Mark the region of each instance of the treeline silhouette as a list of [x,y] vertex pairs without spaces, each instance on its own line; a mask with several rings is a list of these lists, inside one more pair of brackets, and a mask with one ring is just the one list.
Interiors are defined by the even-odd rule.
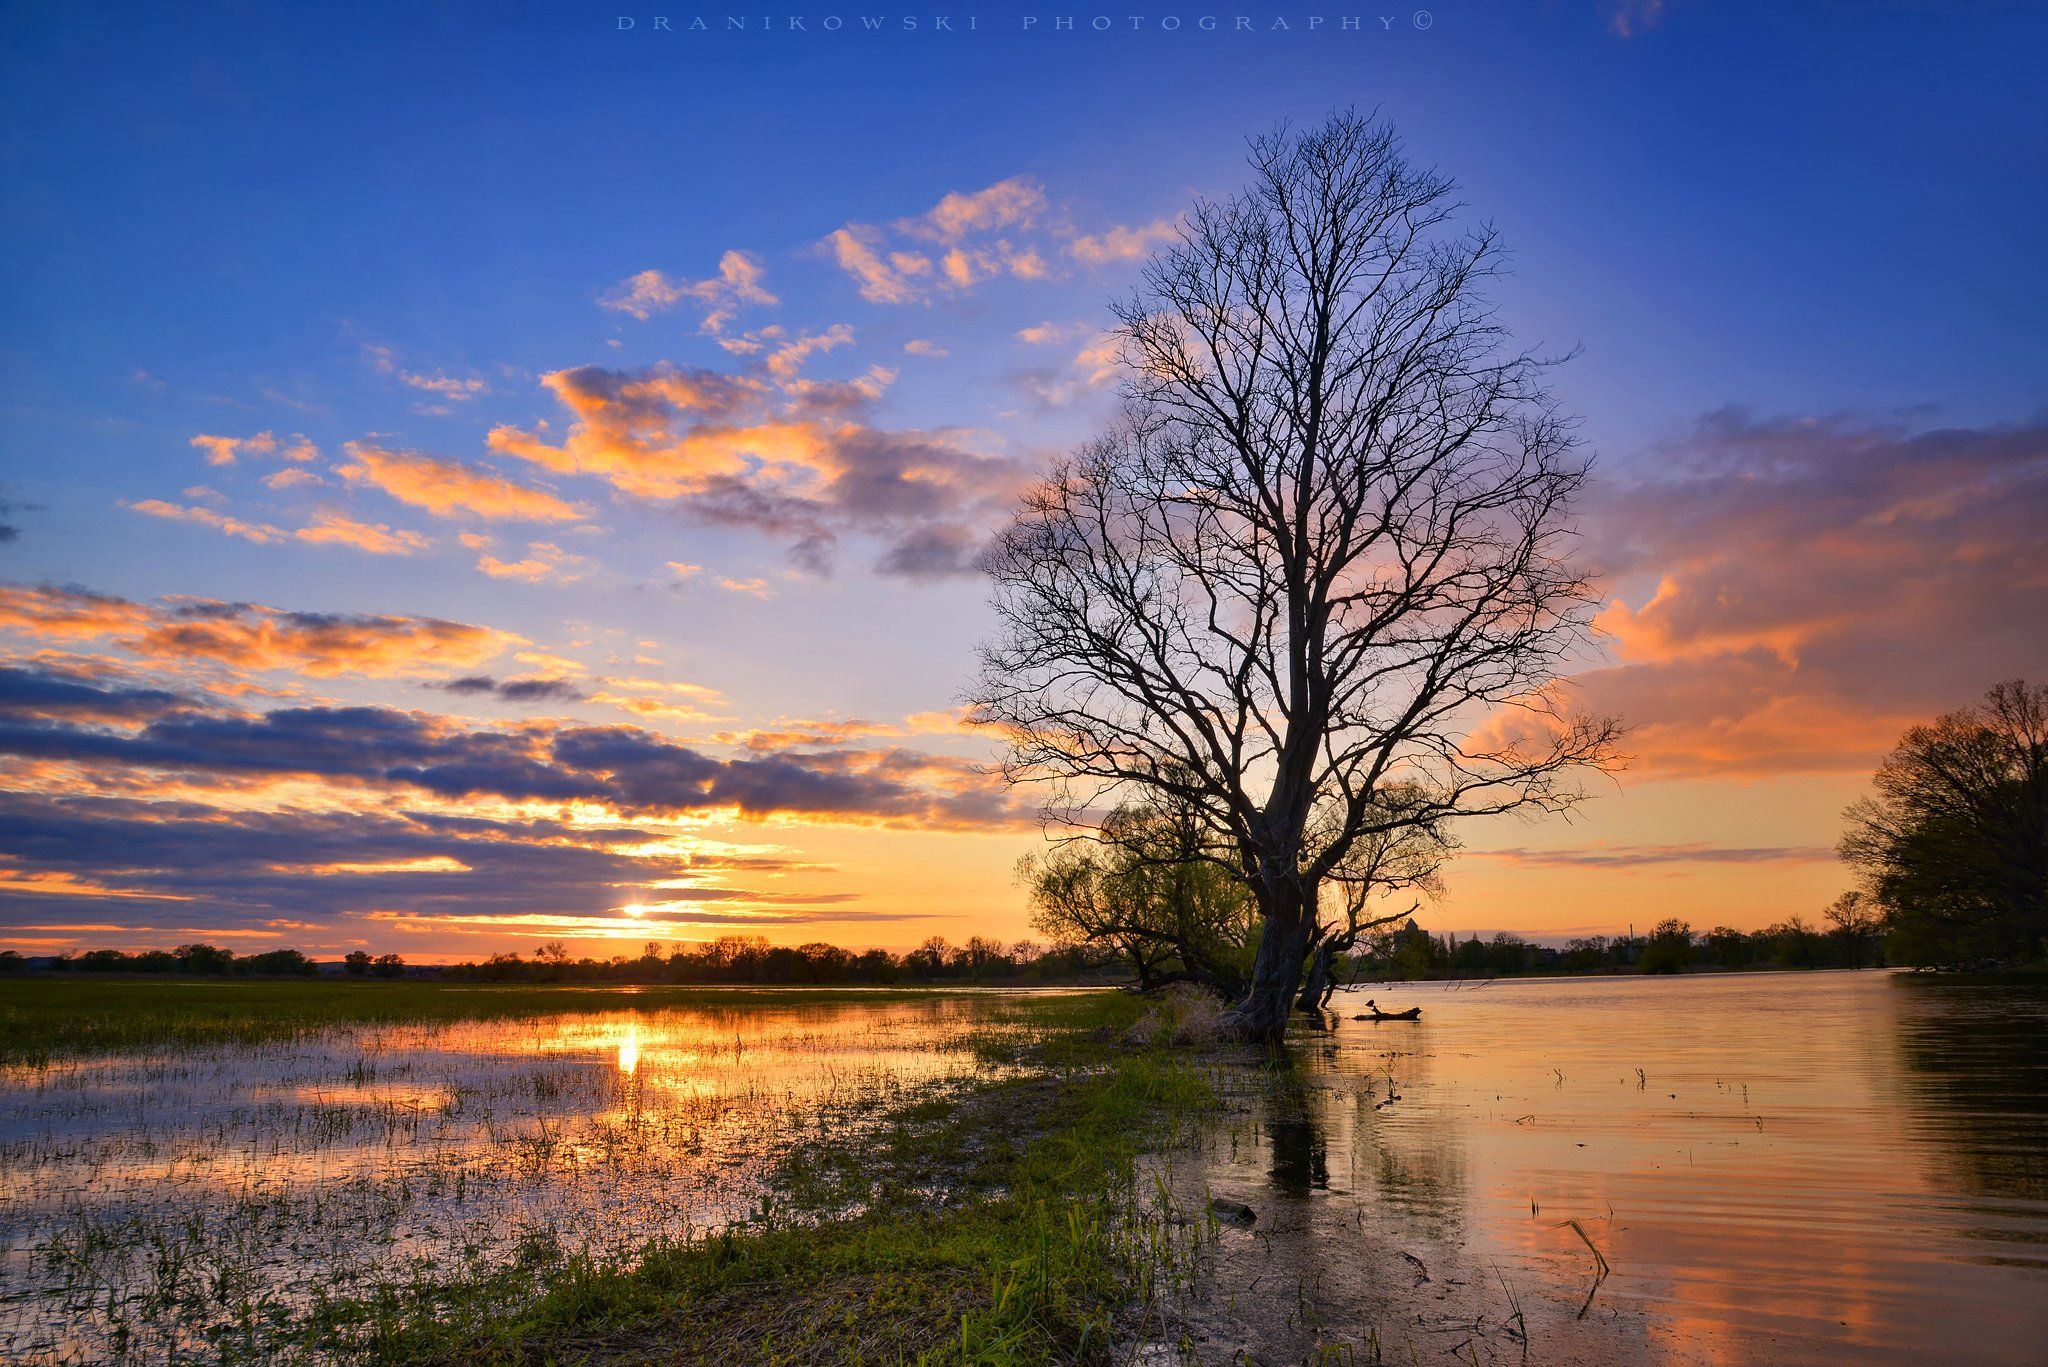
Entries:
[[31,961],[12,951],[0,952],[0,970],[212,976],[312,976],[323,972],[372,977],[408,977],[481,982],[570,982],[656,984],[874,984],[956,982],[1039,985],[1109,981],[1119,977],[1113,956],[1090,946],[1042,946],[1026,940],[1010,945],[980,936],[956,947],[940,936],[900,955],[880,948],[856,952],[822,942],[793,946],[771,945],[764,937],[732,935],[694,946],[647,942],[638,957],[574,957],[562,941],[541,945],[531,956],[501,952],[482,961],[437,965],[410,965],[399,955],[356,951],[325,965],[292,948],[241,956],[207,943],[135,952],[101,949]]
[[[135,952],[101,949],[59,956],[44,961],[31,961],[13,951],[0,952],[0,971],[18,971],[36,966],[44,971],[188,975],[197,976],[310,976],[320,971],[317,963],[297,949],[280,949],[240,956],[227,949],[196,942],[173,950],[155,949]],[[385,956],[397,964],[400,973],[404,963],[395,956]]]
[[1350,980],[1413,980],[1515,976],[1531,974],[1621,972],[1660,974],[1697,970],[1861,968],[1883,962],[1882,927],[1838,903],[1829,910],[1830,925],[1822,930],[1796,915],[1776,925],[1747,933],[1723,925],[1698,934],[1685,920],[1666,919],[1645,935],[1596,936],[1572,939],[1562,948],[1535,944],[1507,931],[1486,939],[1429,934],[1410,920],[1404,927],[1367,942],[1346,964]]
[[[33,962],[12,951],[0,952],[0,972],[24,971],[233,976],[308,977],[323,973],[385,978],[407,977],[494,983],[550,982],[709,985],[789,985],[965,983],[1028,985],[1093,984],[1129,981],[1131,962],[1105,944],[1014,944],[976,936],[957,946],[938,936],[901,955],[882,949],[853,951],[829,944],[772,945],[763,937],[734,935],[691,946],[646,942],[638,956],[575,957],[561,941],[544,944],[530,954],[499,953],[477,962],[409,965],[400,955],[355,951],[325,965],[292,948],[242,955],[206,943],[134,952],[98,949]],[[1881,927],[1830,911],[1831,926],[1820,929],[1799,917],[1750,933],[1722,926],[1698,934],[1683,920],[1666,920],[1644,935],[1595,936],[1571,940],[1560,949],[1504,931],[1485,939],[1426,932],[1414,922],[1367,940],[1336,966],[1339,981],[1399,981],[1578,973],[1667,973],[1706,970],[1866,967],[1884,960]]]

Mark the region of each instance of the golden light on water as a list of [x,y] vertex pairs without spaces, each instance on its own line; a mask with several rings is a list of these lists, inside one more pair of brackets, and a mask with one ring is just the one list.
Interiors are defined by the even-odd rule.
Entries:
[[618,1046],[617,1065],[620,1073],[630,1077],[636,1073],[639,1059],[638,1025],[629,1025]]

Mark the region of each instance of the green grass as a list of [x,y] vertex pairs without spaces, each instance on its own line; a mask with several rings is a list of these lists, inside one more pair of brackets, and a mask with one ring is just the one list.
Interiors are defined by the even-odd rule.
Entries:
[[1142,1009],[1128,997],[1046,999],[1038,1041],[1018,1046],[1012,1034],[983,1040],[986,1052],[1011,1052],[1021,1072],[952,1097],[927,1099],[899,1110],[858,1150],[835,1144],[796,1154],[777,1174],[771,1199],[745,1229],[650,1247],[628,1264],[601,1265],[541,1247],[482,1283],[392,1286],[371,1301],[328,1305],[314,1318],[310,1348],[381,1362],[709,1361],[791,1363],[822,1361],[989,1363],[1108,1360],[1121,1313],[1148,1300],[1157,1277],[1173,1275],[1203,1224],[1170,1222],[1160,1191],[1137,1180],[1139,1157],[1166,1142],[1215,1095],[1185,1055],[1129,1050],[1111,1041]]
[[252,980],[51,975],[0,980],[0,1063],[41,1063],[54,1056],[221,1044],[248,1045],[287,1041],[338,1025],[518,1018],[561,1014],[684,1007],[745,1007],[946,995],[947,989],[864,989],[777,987],[623,987],[567,985],[487,985],[407,981],[313,980]]

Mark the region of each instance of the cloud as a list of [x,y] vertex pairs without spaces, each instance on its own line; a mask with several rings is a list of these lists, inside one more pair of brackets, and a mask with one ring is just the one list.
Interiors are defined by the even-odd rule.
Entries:
[[596,560],[567,552],[554,543],[534,542],[528,544],[526,555],[517,561],[508,561],[488,553],[479,557],[477,568],[492,578],[511,579],[532,583],[571,583],[588,577],[600,568]]
[[162,664],[198,662],[247,671],[291,670],[318,678],[352,675],[375,677],[429,676],[476,667],[520,642],[520,638],[488,628],[434,618],[386,614],[293,612],[254,604],[182,599],[151,605],[75,588],[0,583],[0,628],[28,638],[70,642],[102,639],[133,655]]
[[177,505],[155,498],[121,504],[133,511],[164,519],[184,521],[214,528],[226,535],[259,544],[269,544],[286,540],[290,534],[280,528],[266,524],[252,523],[204,507]]
[[832,325],[822,333],[800,335],[777,347],[768,355],[766,363],[768,369],[778,380],[787,381],[794,379],[811,357],[851,344],[854,339],[853,329],[846,323]]
[[0,663],[0,716],[12,720],[61,718],[76,721],[108,723],[146,719],[185,709],[193,704],[186,694],[161,688],[129,686],[45,666],[33,669]]
[[729,249],[720,259],[717,275],[696,281],[673,278],[658,270],[646,270],[629,277],[600,300],[601,306],[645,321],[657,314],[687,302],[703,309],[700,331],[707,334],[721,333],[743,307],[775,307],[780,301],[764,287],[765,272],[757,259],[746,253]]
[[820,245],[857,284],[862,298],[871,303],[901,305],[927,301],[941,293],[959,294],[986,280],[1004,275],[1027,280],[1048,279],[1052,272],[1040,248],[1015,236],[1038,226],[1049,208],[1042,185],[1028,177],[1013,177],[974,192],[949,192],[929,212],[888,225],[850,223],[828,235]]
[[1705,417],[1688,437],[1657,453],[1655,471],[1599,490],[1586,508],[1585,539],[1613,594],[1598,623],[1611,634],[1613,662],[1575,678],[1587,704],[1632,721],[1637,772],[1654,776],[1868,770],[1905,726],[1967,702],[2001,677],[2048,675],[2048,571],[2048,422],[1979,428],[1919,428],[1864,418],[1761,418],[1730,408]]
[[527,677],[496,679],[488,675],[468,675],[430,686],[449,692],[468,696],[489,695],[513,702],[572,702],[584,700],[586,694],[570,680],[547,677]]
[[312,524],[293,532],[294,539],[314,544],[344,545],[377,555],[408,555],[428,548],[431,544],[428,538],[414,531],[393,528],[387,524],[373,524],[356,521],[333,509],[320,509],[315,512]]
[[1615,868],[1694,863],[1726,864],[1831,863],[1838,857],[1832,847],[1810,846],[1784,847],[1721,847],[1695,843],[1665,845],[1601,846],[1551,850],[1518,848],[1468,851],[1467,857],[1528,867]]
[[280,491],[294,487],[309,485],[319,485],[324,483],[320,476],[302,467],[292,467],[276,471],[262,478],[261,482],[270,489]]
[[345,448],[354,461],[338,470],[345,479],[378,488],[392,497],[442,517],[476,516],[491,520],[574,521],[589,516],[589,510],[548,493],[469,466],[408,451],[394,451],[363,442],[349,442]]
[[[0,884],[6,891],[0,937],[57,921],[56,930],[131,946],[210,936],[337,944],[370,942],[389,948],[394,935],[451,929],[474,933],[609,936],[639,940],[677,929],[862,918],[862,911],[836,909],[846,894],[773,891],[746,886],[745,879],[803,867],[773,854],[652,846],[645,829],[557,820],[452,816],[426,811],[231,810],[201,802],[55,794],[5,793],[0,798]],[[659,905],[664,914],[634,919],[622,911],[628,904]],[[87,918],[112,924],[95,935]]]
[[[1044,409],[1064,408],[1113,386],[1122,373],[1123,342],[1118,335],[1111,333],[1093,333],[1065,364],[1036,366],[1014,373],[1012,382]],[[1021,330],[1016,336],[1032,345],[1049,345],[1093,332],[1084,325],[1063,326],[1047,323]]]
[[945,347],[933,341],[925,339],[913,339],[904,343],[903,350],[906,354],[932,359],[943,359],[951,354]]
[[281,442],[274,432],[263,431],[245,439],[206,434],[195,435],[190,440],[190,446],[205,452],[206,464],[213,466],[233,465],[244,455],[273,455],[297,463],[306,463],[316,459],[319,453],[317,446],[301,435],[295,434]]
[[882,429],[867,421],[890,374],[879,370],[847,383],[765,378],[662,365],[629,372],[589,366],[545,375],[543,383],[570,412],[568,431],[551,442],[543,429],[495,428],[489,438],[492,448],[556,472],[599,475],[630,497],[677,504],[706,522],[755,530],[789,540],[797,562],[817,572],[828,565],[839,536],[851,532],[880,538],[899,549],[881,563],[928,573],[935,543],[959,546],[1000,513],[1028,473],[1020,462],[970,449],[963,434]]
[[1667,12],[1667,0],[1608,0],[1608,31],[1615,36],[1624,39],[1635,37],[1656,27],[1661,23]]
[[439,369],[430,374],[403,368],[396,352],[388,346],[369,344],[364,347],[364,353],[378,372],[396,379],[405,386],[428,395],[439,402],[420,406],[420,411],[440,415],[450,412],[449,404],[468,402],[489,391],[489,383],[478,377],[454,377]]
[[[122,505],[151,516],[212,527],[224,534],[258,544],[274,544],[296,539],[310,544],[343,545],[379,555],[404,555],[428,548],[430,541],[419,533],[382,524],[360,523],[333,509],[317,510],[310,525],[290,531],[267,523],[252,523],[207,507],[174,504],[152,498]],[[201,493],[221,497],[210,490],[187,490],[188,494]]]
[[1067,246],[1068,253],[1086,266],[1099,267],[1145,260],[1156,248],[1175,241],[1179,235],[1179,224],[1174,220],[1162,219],[1139,227],[1113,226],[1099,234],[1077,236]]
[[976,192],[949,192],[922,219],[901,221],[897,225],[901,231],[945,244],[957,243],[973,234],[1031,226],[1048,208],[1043,186],[1029,177],[1012,177]]
[[750,596],[764,600],[773,597],[773,588],[765,579],[751,578],[742,580],[720,575],[715,581],[718,587],[729,592]]
[[445,717],[384,707],[283,707],[262,714],[194,709],[147,717],[135,725],[89,725],[67,717],[0,720],[0,754],[100,771],[145,772],[162,778],[225,781],[292,776],[393,794],[411,792],[449,801],[492,799],[512,804],[595,805],[621,819],[728,813],[753,821],[779,818],[926,829],[1010,829],[1028,821],[1001,783],[966,761],[903,750],[796,752],[723,760],[632,726],[490,729],[470,728]]

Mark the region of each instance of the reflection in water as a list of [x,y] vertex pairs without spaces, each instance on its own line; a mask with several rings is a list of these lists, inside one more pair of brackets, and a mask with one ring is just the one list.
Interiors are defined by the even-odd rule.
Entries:
[[[575,1251],[603,1258],[750,1216],[775,1157],[808,1138],[855,1138],[900,1095],[987,1071],[958,1041],[962,1033],[1019,1020],[1002,995],[699,1008],[509,1020],[340,1028],[285,1046],[185,1049],[0,1069],[0,1361],[107,1360],[123,1342],[131,1354],[163,1359],[228,1334],[259,1334],[265,1319],[295,1320],[322,1297],[368,1294],[382,1283],[469,1277],[516,1261],[542,1266]],[[238,1340],[245,1355],[263,1356],[261,1338]]]
[[2010,989],[1914,976],[1900,980],[1896,1041],[1906,1070],[1901,1080],[1901,1101],[1929,1147],[1945,1152],[1955,1182],[1973,1195],[2048,1203],[2048,1147],[2041,1138],[2048,1130],[2048,990],[2017,994]]
[[[1523,1347],[1508,1321],[1519,1305],[1534,1359],[1699,1362],[1927,1360],[1970,1342],[1973,1362],[2038,1362],[2048,1319],[2048,990],[1971,987],[1872,973],[1513,982],[1452,991],[1436,986],[1372,989],[1425,1007],[1418,1024],[1344,1022],[1334,1037],[1304,1037],[1289,1068],[1248,1083],[1249,1116],[1201,1155],[1199,1182],[1261,1210],[1256,1236],[1226,1230],[1213,1256],[1215,1286],[1193,1316],[1218,1346],[1261,1347],[1284,1358],[1375,1332],[1440,1352],[1467,1338],[1474,1353],[1515,1360]],[[1286,1314],[1262,1322],[1254,1308],[1285,1302]]]
[[1329,1184],[1327,1153],[1322,1127],[1301,1071],[1291,1065],[1272,1070],[1273,1083],[1267,1094],[1265,1129],[1271,1156],[1270,1179],[1274,1189],[1286,1196],[1305,1197],[1314,1189],[1326,1189]]
[[628,1023],[618,1046],[618,1072],[629,1077],[636,1073],[639,1059],[638,1023]]

